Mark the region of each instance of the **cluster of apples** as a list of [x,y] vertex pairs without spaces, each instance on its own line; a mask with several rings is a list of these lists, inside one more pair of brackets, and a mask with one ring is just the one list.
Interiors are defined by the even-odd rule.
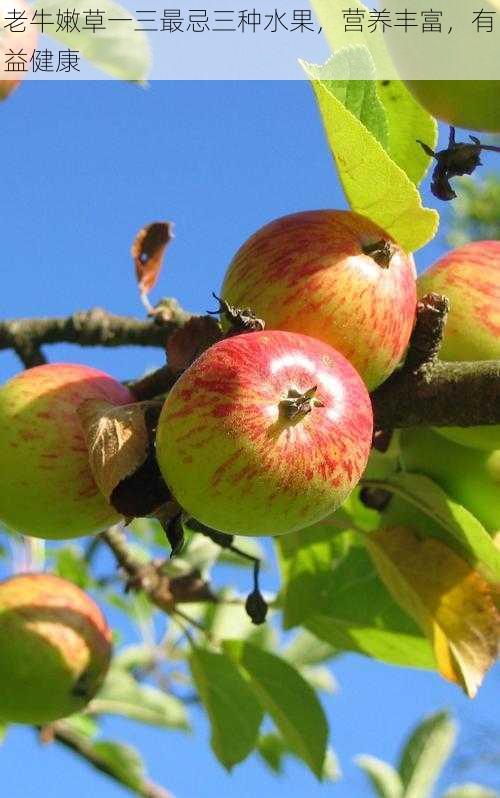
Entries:
[[[220,294],[233,306],[251,308],[267,323],[262,331],[227,336],[209,348],[183,373],[165,400],[157,427],[156,452],[160,470],[175,499],[188,515],[219,531],[244,535],[277,535],[304,528],[333,513],[356,486],[366,466],[372,444],[373,420],[369,391],[385,380],[403,360],[414,323],[417,298],[416,272],[412,256],[405,254],[387,234],[365,218],[349,211],[302,212],[273,221],[256,233],[238,251],[228,269]],[[100,399],[119,406],[135,402],[131,391],[108,375],[84,365],[52,364],[25,370],[0,388],[0,521],[12,530],[47,539],[64,539],[98,532],[121,519],[95,485],[77,409],[87,399]],[[0,666],[0,721],[43,723],[76,711],[94,695],[106,673],[110,655],[110,633],[94,602],[73,585],[48,574],[16,576],[0,584],[0,651],[12,650],[1,642],[16,640],[16,661],[2,653]],[[500,242],[479,242],[455,251],[418,280],[421,294],[433,290],[447,294],[453,304],[442,355],[449,359],[500,357],[498,333]],[[461,485],[449,476],[445,457],[432,463],[424,452],[427,433],[404,433],[404,456],[409,470],[425,470],[461,501],[471,494],[471,507],[490,530],[497,525],[489,503],[474,497],[476,483],[488,491],[493,429],[445,430],[466,464]],[[489,451],[476,451],[467,445],[481,445]]]
[[[446,295],[450,301],[450,311],[440,355],[444,361],[479,361],[500,359],[500,241],[478,241],[462,246],[442,258],[418,279],[418,291],[420,296],[433,292]],[[407,429],[401,436],[402,465],[408,471],[427,475],[440,485],[451,497],[468,508],[491,534],[500,531],[500,426],[478,426],[469,428]]]

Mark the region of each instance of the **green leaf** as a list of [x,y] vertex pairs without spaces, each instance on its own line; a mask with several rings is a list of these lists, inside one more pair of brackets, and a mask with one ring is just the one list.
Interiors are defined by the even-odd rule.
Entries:
[[81,737],[84,737],[91,740],[97,736],[99,732],[99,726],[94,718],[83,714],[75,714],[64,719],[64,726],[70,729]]
[[303,63],[304,70],[312,78],[312,85],[318,103],[329,144],[336,162],[340,179],[352,210],[368,217],[396,240],[409,253],[427,244],[436,234],[439,218],[438,212],[422,207],[420,193],[403,170],[395,163],[377,140],[355,115],[351,113],[323,82],[314,79],[314,67]]
[[438,126],[436,121],[414,98],[402,81],[393,80],[389,81],[378,81],[377,86],[378,97],[384,105],[388,127],[388,152],[394,161],[408,176],[413,183],[418,185],[425,175],[432,160],[418,143],[418,139],[434,149],[437,143],[438,135]]
[[441,770],[453,748],[456,736],[456,725],[446,712],[438,712],[424,720],[413,732],[407,742],[402,753],[399,767],[399,771],[404,788],[404,798],[428,798],[439,775]]
[[283,657],[299,668],[317,664],[325,661],[337,656],[338,652],[331,646],[318,638],[306,630],[301,630],[285,648],[281,652]]
[[268,767],[276,774],[281,774],[283,770],[283,760],[287,750],[286,746],[282,737],[275,733],[271,732],[260,737],[257,744],[257,751]]
[[229,770],[235,765],[245,759],[256,746],[259,728],[264,714],[255,700],[254,694],[233,661],[224,655],[197,648],[192,653],[190,659],[191,670],[198,691],[211,723],[211,746],[219,761]]
[[500,798],[500,793],[496,790],[492,789],[473,783],[465,783],[461,785],[453,785],[443,796],[443,798]]
[[137,750],[128,745],[104,740],[93,743],[92,748],[94,754],[106,768],[113,777],[131,789],[138,791],[141,789],[145,775],[145,769],[144,764]]
[[223,643],[224,650],[245,673],[260,702],[262,709],[268,712],[286,742],[294,753],[306,763],[317,777],[321,780],[325,761],[328,731],[328,725],[324,712],[314,691],[294,667],[279,657],[245,642],[234,640]]
[[[331,580],[332,569],[335,562],[344,556],[353,538],[349,532],[338,533],[338,520],[336,516],[305,529],[280,537],[277,542],[280,568],[283,582],[282,596],[283,610],[283,622],[285,629],[301,624],[310,616],[318,614],[322,595],[328,590]],[[346,525],[350,520],[346,517]]]
[[67,545],[52,552],[55,560],[55,573],[61,577],[74,583],[83,589],[87,588],[90,584],[92,580],[89,571],[88,565],[81,550],[74,546]]
[[124,716],[140,722],[163,727],[185,729],[189,728],[185,706],[180,700],[151,686],[138,683],[127,671],[114,667],[110,671],[103,686],[97,695],[89,704],[88,711],[93,714],[110,714]]
[[[384,36],[381,32],[379,25],[375,31],[369,31],[365,28],[363,34],[346,31],[343,25],[338,23],[342,18],[343,11],[346,7],[344,0],[311,0],[311,4],[321,23],[324,33],[332,51],[336,53],[342,48],[351,44],[364,45],[369,52],[377,71],[377,76],[390,77],[396,77],[392,60],[387,49]],[[357,0],[351,0],[348,8],[363,11],[368,17],[369,9]]]
[[[80,26],[80,31],[67,32],[56,31],[56,27],[46,31],[48,36],[74,50],[78,50],[90,63],[110,76],[129,81],[144,82],[148,78],[151,66],[151,54],[147,37],[144,32],[137,30],[137,21],[128,10],[110,0],[102,0],[99,5],[99,10],[105,20],[111,18],[128,18],[131,22],[123,22],[118,25],[109,25],[95,33],[91,30],[85,30]],[[56,0],[37,0],[32,11],[40,10],[53,15],[54,20],[57,16],[57,12],[60,6]],[[84,20],[89,7],[85,0],[74,0],[71,7],[80,15],[80,20]]]
[[[286,756],[294,755],[286,745],[282,737],[274,731],[260,737],[257,746],[257,751],[267,766],[276,774],[282,774],[284,767],[284,760]],[[340,771],[337,759],[332,749],[328,747],[325,759],[322,776],[322,780],[336,782],[340,777]]]
[[369,130],[386,150],[388,145],[388,126],[384,107],[379,98],[377,92],[373,62],[367,49],[360,46],[351,45],[343,48],[331,57],[322,65],[316,65],[308,64],[306,70],[311,79],[322,81],[323,85]]
[[355,758],[355,762],[367,775],[371,783],[379,798],[403,798],[403,786],[398,772],[389,764],[375,757],[367,755],[362,755]]
[[389,490],[419,510],[434,523],[422,523],[420,516],[408,510],[408,519],[424,534],[440,538],[481,572],[497,581],[500,580],[500,551],[495,545],[494,541],[475,517],[461,505],[449,498],[440,487],[426,476],[408,473],[398,473],[381,480],[368,480],[364,484]]
[[367,554],[360,549],[352,552],[336,573],[339,578],[337,586],[332,585],[329,595],[332,603],[329,609],[307,620],[306,627],[316,635],[339,649],[361,653],[392,664],[431,669],[435,669],[435,663],[431,647],[413,620],[396,604],[379,578]]
[[2,744],[5,739],[7,733],[8,725],[4,723],[0,723],[0,745]]
[[308,667],[297,668],[305,680],[310,684],[313,689],[331,694],[335,693],[338,688],[338,684],[335,678],[329,669],[324,666],[306,666]]
[[113,665],[118,669],[129,671],[139,668],[147,668],[153,665],[158,656],[158,652],[150,645],[144,644],[128,645],[123,648],[114,656]]

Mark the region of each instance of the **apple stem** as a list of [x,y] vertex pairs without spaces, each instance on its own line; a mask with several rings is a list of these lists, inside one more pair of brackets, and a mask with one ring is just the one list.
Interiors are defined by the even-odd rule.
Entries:
[[261,562],[259,558],[252,555],[246,552],[234,545],[234,535],[223,533],[213,529],[207,526],[193,518],[187,518],[184,522],[189,528],[204,535],[223,548],[229,550],[253,563],[253,590],[248,596],[245,603],[245,608],[247,613],[251,620],[255,625],[259,625],[265,622],[268,609],[268,605],[260,591],[259,582],[259,578]]
[[364,244],[361,249],[365,255],[370,256],[381,268],[389,268],[393,256],[395,252],[395,246],[388,240],[381,239],[375,242]]
[[312,411],[313,407],[324,407],[324,404],[315,395],[317,391],[317,386],[314,386],[305,392],[301,393],[295,389],[290,389],[286,398],[282,399],[279,404],[280,413],[290,420],[295,421],[299,420]]

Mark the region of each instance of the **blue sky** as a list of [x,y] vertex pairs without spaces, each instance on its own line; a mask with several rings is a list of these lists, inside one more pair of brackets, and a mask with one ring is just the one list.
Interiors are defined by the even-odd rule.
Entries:
[[[212,306],[211,291],[218,290],[226,267],[236,248],[263,223],[282,214],[304,209],[346,206],[324,138],[310,88],[305,82],[259,83],[227,82],[153,83],[148,90],[106,81],[68,83],[28,83],[0,108],[2,155],[1,276],[0,317],[64,314],[98,305],[117,313],[142,315],[128,250],[136,232],[143,224],[156,219],[173,219],[177,236],[167,253],[162,279],[152,298],[175,295],[188,310],[203,311]],[[367,752],[393,760],[406,731],[424,714],[445,707],[453,709],[462,727],[461,746],[464,754],[483,725],[494,727],[500,677],[498,668],[491,673],[474,703],[433,674],[397,669],[349,654],[331,665],[341,689],[323,701],[331,724],[332,743],[340,758],[344,779],[336,785],[319,786],[301,765],[290,762],[285,777],[278,782],[254,757],[227,776],[209,751],[207,721],[194,710],[192,735],[164,732],[114,720],[105,726],[108,732],[142,747],[153,777],[172,790],[176,798],[216,797],[236,792],[240,797],[273,796],[281,790],[307,798],[330,794],[342,798],[362,798],[371,794],[351,760],[358,753]],[[126,794],[54,746],[39,747],[31,730],[15,728],[0,751],[3,792],[11,798],[38,796],[41,783],[51,798],[71,795],[113,798]],[[161,362],[161,352],[149,349],[87,350],[61,345],[47,350],[51,359],[90,363],[121,378],[132,377]],[[416,257],[420,269],[430,264],[447,246],[442,234]],[[461,774],[448,769],[447,779],[479,778],[496,787],[494,773],[486,768]],[[0,380],[8,378],[20,368],[13,355],[0,351]],[[426,192],[428,204],[436,203]]]

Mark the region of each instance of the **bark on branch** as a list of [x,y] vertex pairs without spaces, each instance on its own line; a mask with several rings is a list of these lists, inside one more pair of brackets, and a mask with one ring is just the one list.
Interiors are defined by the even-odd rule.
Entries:
[[142,798],[173,798],[172,793],[160,785],[143,777],[133,789],[120,778],[108,763],[105,757],[100,755],[99,750],[95,748],[92,742],[76,732],[62,720],[43,728],[40,735],[43,742],[50,742],[55,741],[87,761],[87,763],[100,772],[112,778],[123,786],[129,787],[134,793]]
[[[436,295],[420,303],[416,326],[405,365],[372,394],[377,429],[389,429],[418,425],[441,426],[467,426],[500,424],[500,361],[465,363],[453,363],[438,361],[437,356],[448,308],[446,300]],[[27,368],[44,362],[41,345],[65,342],[86,346],[115,347],[125,345],[164,347],[171,332],[183,326],[191,316],[173,300],[165,300],[157,320],[144,320],[114,315],[100,309],[77,313],[65,318],[40,318],[0,321],[0,349],[13,349]],[[139,400],[152,398],[170,389],[180,373],[167,365],[130,385]]]
[[141,320],[131,317],[114,315],[100,308],[77,312],[67,317],[39,318],[24,318],[0,322],[0,350],[13,349],[19,356],[25,366],[30,367],[45,362],[40,350],[41,345],[60,343],[73,343],[82,346],[93,346],[114,347],[126,345],[164,347],[168,336],[173,330],[183,325],[190,315],[179,306],[175,299],[162,301],[162,313],[153,320]]

